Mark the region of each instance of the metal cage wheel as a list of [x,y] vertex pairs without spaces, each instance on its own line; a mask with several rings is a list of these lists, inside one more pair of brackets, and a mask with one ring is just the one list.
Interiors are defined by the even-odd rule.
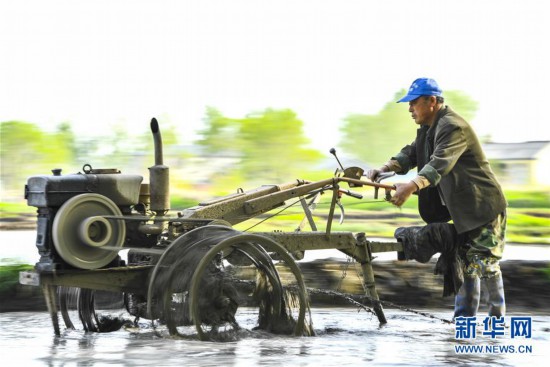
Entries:
[[298,284],[299,310],[298,318],[296,322],[293,334],[297,336],[304,334],[307,303],[307,293],[303,277],[299,268],[290,254],[281,245],[270,239],[259,235],[251,234],[241,234],[226,239],[211,248],[201,260],[194,271],[189,292],[189,300],[190,314],[196,328],[200,340],[209,340],[208,336],[203,329],[199,306],[199,299],[198,295],[204,271],[219,253],[234,248],[240,248],[254,257],[255,254],[250,254],[252,247],[264,245],[270,249],[270,251],[275,251],[287,265],[290,269]]
[[79,296],[80,288],[59,286],[57,289],[59,304],[59,308],[64,322],[67,329],[75,329],[74,325],[70,317],[69,312],[71,307],[77,308],[76,307]]
[[148,282],[147,299],[147,316],[150,320],[154,320],[157,316],[154,309],[154,299],[157,294],[159,286],[159,277],[164,271],[168,271],[176,266],[175,263],[182,263],[187,253],[194,247],[203,240],[209,238],[206,232],[210,232],[213,230],[217,230],[225,232],[233,231],[233,229],[225,225],[216,224],[197,228],[185,233],[181,236],[174,240],[162,254],[157,263],[151,272]]
[[124,308],[123,293],[100,291],[90,289],[74,287],[66,287],[62,286],[57,288],[59,304],[59,308],[64,322],[67,329],[76,329],[70,317],[77,315],[85,332],[107,332],[117,330],[124,325],[130,323],[130,316]]

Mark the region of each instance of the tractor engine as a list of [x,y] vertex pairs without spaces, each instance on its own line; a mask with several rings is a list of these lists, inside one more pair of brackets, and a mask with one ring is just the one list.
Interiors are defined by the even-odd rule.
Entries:
[[116,251],[107,251],[99,247],[121,247],[128,241],[125,221],[119,220],[109,220],[104,216],[118,216],[130,214],[133,207],[147,201],[146,185],[142,185],[143,176],[122,174],[117,169],[94,169],[89,165],[85,165],[82,173],[62,175],[60,169],[52,170],[53,176],[34,176],[29,178],[25,187],[25,198],[29,206],[33,206],[38,208],[36,245],[40,255],[40,259],[36,266],[37,271],[45,272],[68,268],[95,269],[109,265],[119,266],[119,258]]
[[[72,174],[63,176],[60,169],[54,169],[51,176],[34,176],[29,178],[25,187],[25,198],[29,206],[38,207],[36,244],[41,258],[34,268],[39,272],[52,272],[58,269],[94,269],[126,265],[121,262],[118,252],[122,247],[149,248],[156,244],[164,226],[158,223],[146,224],[151,216],[164,216],[169,210],[169,168],[163,164],[162,141],[157,120],[153,118],[151,122],[155,152],[155,166],[149,167],[150,177],[150,184],[142,184],[143,176],[123,174],[117,169],[93,169],[89,164],[83,165],[83,173]],[[129,262],[131,257],[143,258],[141,255],[129,254]]]

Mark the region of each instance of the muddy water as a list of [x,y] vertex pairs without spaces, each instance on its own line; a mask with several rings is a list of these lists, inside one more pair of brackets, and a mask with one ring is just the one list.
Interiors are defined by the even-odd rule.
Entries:
[[[244,366],[266,365],[305,366],[448,366],[452,365],[485,366],[544,366],[550,356],[550,317],[542,315],[532,315],[532,339],[511,338],[508,329],[505,335],[492,339],[488,336],[482,336],[483,324],[478,325],[476,338],[467,341],[455,339],[455,326],[433,319],[397,310],[386,310],[388,324],[380,328],[375,317],[370,314],[350,308],[315,308],[311,311],[317,337],[284,337],[254,333],[243,334],[239,340],[225,343],[163,338],[156,335],[147,323],[141,323],[140,328],[124,329],[110,333],[87,333],[77,330],[63,330],[61,337],[54,337],[47,313],[38,312],[0,313],[0,347],[3,361],[11,361],[6,365],[43,366],[103,366],[107,365],[128,366]],[[458,354],[454,351],[457,345],[471,345],[488,346],[492,352]],[[444,319],[449,316],[449,310],[427,310]],[[495,353],[497,348],[514,346],[515,353]],[[245,311],[241,317],[246,317]]]

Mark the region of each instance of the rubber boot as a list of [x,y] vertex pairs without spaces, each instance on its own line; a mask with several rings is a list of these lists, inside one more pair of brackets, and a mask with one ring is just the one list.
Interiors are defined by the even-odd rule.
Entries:
[[506,309],[502,275],[501,273],[497,273],[499,274],[489,278],[484,279],[488,292],[489,310],[488,316],[494,316],[498,318],[505,316]]
[[475,276],[465,276],[463,285],[461,287],[455,297],[455,302],[454,315],[453,320],[457,317],[468,317],[475,316],[477,312],[479,306],[480,296],[480,281],[479,277]]

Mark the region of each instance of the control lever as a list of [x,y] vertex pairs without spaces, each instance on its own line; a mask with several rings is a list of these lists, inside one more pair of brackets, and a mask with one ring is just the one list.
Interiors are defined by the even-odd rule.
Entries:
[[[341,171],[343,175],[343,177],[350,178],[358,180],[363,176],[364,171],[362,168],[358,167],[352,167],[344,168],[336,154],[336,149],[331,147],[330,152],[333,156],[334,155],[341,169]],[[363,185],[355,183],[351,183],[347,182],[350,187],[360,187]],[[335,175],[338,174],[338,168],[335,173]]]
[[[375,180],[376,183],[381,183],[382,180],[386,179],[395,175],[395,172],[383,172],[378,175]],[[385,199],[389,201],[391,198],[391,191],[386,189],[385,194]],[[374,199],[378,199],[378,193],[379,187],[375,187],[374,191]]]
[[343,171],[345,170],[343,166],[338,158],[336,154],[336,152],[335,148],[331,148],[329,152],[333,155],[334,155],[336,159],[342,170]]

